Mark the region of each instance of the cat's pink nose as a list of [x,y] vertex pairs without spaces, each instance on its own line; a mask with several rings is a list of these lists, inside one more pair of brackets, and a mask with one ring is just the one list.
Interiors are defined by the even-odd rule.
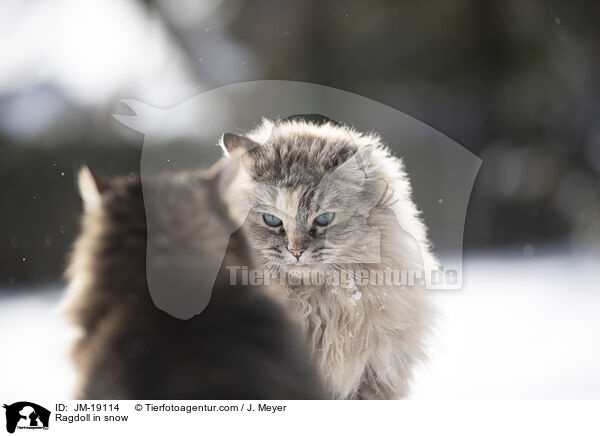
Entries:
[[305,249],[300,249],[294,248],[288,245],[287,247],[288,251],[289,251],[298,259],[302,254]]

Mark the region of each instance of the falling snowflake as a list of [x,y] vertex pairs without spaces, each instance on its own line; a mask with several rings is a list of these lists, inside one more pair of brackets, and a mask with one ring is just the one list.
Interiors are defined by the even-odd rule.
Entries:
[[532,257],[535,253],[535,247],[529,244],[526,244],[523,248],[523,255],[526,257]]

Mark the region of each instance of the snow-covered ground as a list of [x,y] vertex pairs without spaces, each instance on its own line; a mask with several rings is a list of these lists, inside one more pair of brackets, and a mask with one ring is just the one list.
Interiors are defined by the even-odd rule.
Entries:
[[429,363],[417,372],[412,399],[600,399],[600,258],[549,256],[541,258],[518,259],[488,257],[466,260],[463,271],[464,283],[461,291],[440,291],[436,296],[441,313],[441,318]]
[[51,287],[44,289],[35,289],[28,292],[22,289],[18,292],[8,291],[0,294],[0,343],[2,347],[0,354],[0,392],[4,401],[34,400],[45,399],[57,400],[71,398],[75,379],[69,356],[71,344],[76,336],[76,331],[68,325],[59,311],[58,306],[62,296],[62,288]]
[[[557,256],[521,259],[486,256],[465,261],[463,290],[457,291],[436,291],[435,296],[441,316],[429,363],[418,370],[411,399],[600,399],[600,288],[597,284],[600,273],[600,258]],[[75,334],[61,318],[57,308],[61,295],[61,288],[51,288],[41,291],[0,293],[0,392],[5,399],[70,399],[75,379],[67,353]]]

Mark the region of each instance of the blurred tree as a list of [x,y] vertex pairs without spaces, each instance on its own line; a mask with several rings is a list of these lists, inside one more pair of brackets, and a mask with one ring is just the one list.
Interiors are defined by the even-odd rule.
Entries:
[[[520,250],[529,245],[572,242],[578,247],[600,247],[600,59],[600,3],[580,0],[570,2],[469,0],[416,2],[391,0],[357,1],[269,1],[213,0],[205,2],[140,0],[148,17],[157,17],[187,58],[187,64],[206,89],[234,82],[264,79],[298,80],[340,88],[375,99],[420,119],[482,157],[484,161],[471,201],[465,236],[468,248],[509,248]],[[1,220],[0,285],[58,278],[76,228],[78,200],[73,187],[73,170],[86,161],[102,172],[127,174],[138,170],[141,137],[118,134],[106,120],[108,108],[74,108],[62,105],[50,119],[60,120],[44,140],[19,138],[8,134],[0,138],[0,176]],[[0,100],[0,118],[9,119]]]

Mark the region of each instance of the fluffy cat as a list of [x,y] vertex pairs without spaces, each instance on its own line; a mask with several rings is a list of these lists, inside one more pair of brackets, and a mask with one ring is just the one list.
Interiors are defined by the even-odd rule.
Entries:
[[[217,277],[208,306],[202,313],[186,321],[174,318],[156,307],[149,293],[147,281],[147,249],[153,244],[165,263],[153,266],[155,275],[164,272],[166,278],[191,286],[201,263],[186,262],[183,258],[206,259],[218,256],[219,237],[235,228],[220,197],[230,183],[232,171],[222,162],[209,171],[150,177],[142,184],[139,178],[118,178],[109,182],[93,177],[87,168],[80,173],[79,183],[84,203],[82,232],[75,245],[68,271],[69,283],[66,307],[82,333],[73,352],[80,377],[77,398],[84,399],[311,399],[324,397],[324,389],[298,331],[280,306],[259,287],[230,285],[228,274],[222,270]],[[223,264],[239,265],[249,263],[245,238],[237,231],[231,237]],[[147,223],[150,218],[158,223],[152,238],[148,238]],[[145,208],[145,202],[159,201],[157,207]],[[175,277],[170,273],[173,267],[178,271]]]
[[406,396],[414,366],[425,358],[425,343],[431,330],[433,309],[425,293],[425,281],[405,284],[398,281],[381,283],[347,281],[345,285],[314,280],[314,276],[357,271],[381,276],[385,270],[426,272],[436,268],[425,226],[411,197],[411,188],[401,160],[393,156],[377,134],[364,134],[319,115],[293,116],[276,122],[264,119],[261,125],[245,135],[224,134],[220,145],[228,153],[244,150],[245,171],[240,172],[229,194],[234,216],[245,220],[244,229],[248,236],[256,263],[279,280],[271,283],[272,291],[283,299],[302,325],[331,397],[339,399],[394,399]]

